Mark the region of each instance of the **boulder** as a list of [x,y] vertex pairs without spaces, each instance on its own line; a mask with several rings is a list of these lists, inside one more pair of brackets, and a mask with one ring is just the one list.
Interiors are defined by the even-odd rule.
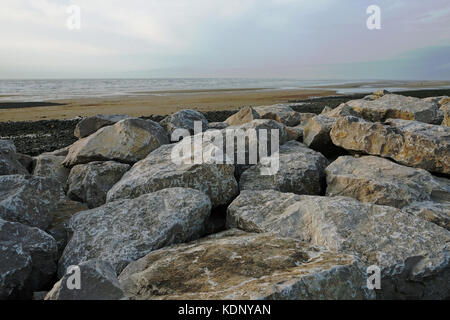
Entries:
[[17,154],[17,159],[22,166],[27,170],[27,174],[30,174],[32,171],[33,164],[34,160],[33,157],[32,157],[28,155],[19,153],[15,153]]
[[125,115],[102,115],[101,114],[85,118],[78,122],[75,128],[74,133],[75,137],[80,139],[88,136],[94,133],[103,127],[112,125],[124,119],[129,118],[129,116]]
[[[124,298],[124,294],[121,288],[115,271],[111,264],[105,261],[93,259],[82,263],[78,266],[78,270],[71,270],[71,273],[66,273],[53,287],[51,291],[46,295],[45,300],[118,300]],[[78,289],[72,287],[71,277],[75,272],[79,272],[80,278],[80,288]]]
[[74,143],[70,148],[68,154],[63,163],[67,167],[73,167],[74,165],[88,163],[94,161],[105,161],[112,160],[132,164],[146,157],[152,151],[156,149],[163,144],[170,143],[166,131],[157,123],[153,121],[136,118],[129,118],[120,121],[113,125],[101,128],[93,134]]
[[318,115],[314,113],[299,113],[300,121],[298,125],[301,126],[305,126],[310,119],[311,119]]
[[256,112],[254,108],[250,107],[245,107],[239,110],[239,111],[228,118],[224,121],[227,124],[232,126],[239,125],[249,122],[250,122],[256,119],[261,119],[260,115]]
[[26,174],[29,174],[25,167],[20,163],[18,154],[16,152],[16,148],[13,142],[9,140],[0,140],[0,175]]
[[215,130],[215,129],[219,130],[227,128],[229,125],[228,123],[224,122],[210,122],[208,126],[209,130]]
[[254,107],[254,109],[259,115],[263,119],[270,119],[282,123],[287,126],[295,126],[299,125],[302,118],[299,112],[294,111],[290,106],[282,104],[275,104],[277,105],[266,106],[262,106]]
[[441,124],[443,126],[445,126],[450,127],[450,103],[448,103],[441,106],[440,109],[443,114],[443,120]]
[[86,164],[75,165],[71,170],[67,183],[67,196],[72,199],[86,203],[89,208],[98,207],[106,202],[106,194],[112,187],[116,183],[121,179],[125,172],[129,170],[132,167],[130,165],[111,161],[99,162],[101,161],[96,161]]
[[348,105],[344,103],[342,103],[337,107],[326,112],[321,113],[325,115],[332,118],[337,118],[341,117],[350,116],[361,117],[361,114]]
[[176,129],[184,129],[188,130],[191,135],[194,134],[194,122],[201,122],[201,127],[199,128],[202,132],[208,129],[208,122],[204,115],[197,111],[188,109],[184,109],[166,117],[159,124],[164,127],[170,136]]
[[303,138],[304,126],[300,125],[293,127],[286,127],[287,139],[287,141],[303,141]]
[[35,227],[46,230],[53,218],[53,212],[58,202],[64,195],[61,185],[57,181],[52,178],[45,177],[18,175],[6,175],[0,177],[0,218],[8,221],[19,222],[29,226]]
[[362,203],[354,199],[345,197],[326,197],[299,195],[274,191],[244,191],[228,206],[227,223],[228,227],[237,227],[248,232],[272,232],[278,236],[294,238],[310,242],[336,252],[353,254],[360,257],[365,266],[377,265],[381,271],[381,289],[377,291],[377,298],[390,299],[444,299],[450,296],[450,247],[450,233],[443,228],[393,207]]
[[365,156],[357,158],[350,156],[341,156],[327,167],[325,171],[326,173],[327,187],[326,194],[329,196],[346,196],[354,198],[360,201],[401,208],[414,202],[422,201],[439,200],[446,196],[450,201],[450,181],[442,182],[436,179],[426,170],[408,167],[397,164],[389,160],[373,156]]
[[109,203],[97,208],[80,212],[72,217],[69,223],[69,228],[72,236],[65,249],[59,263],[58,275],[62,276],[69,265],[77,265],[91,259],[98,259],[110,262],[118,273],[130,262],[142,257],[152,251],[165,246],[197,239],[203,234],[205,222],[210,215],[211,203],[208,197],[202,192],[186,188],[169,188],[155,192],[143,195],[135,199],[124,199]]
[[62,163],[66,157],[62,156],[59,156],[43,154],[34,158],[33,165],[33,169],[32,171],[33,175],[38,176],[51,177],[58,181],[63,185],[65,185],[67,181],[69,174],[70,170],[63,166]]
[[350,255],[336,253],[293,239],[283,238],[268,234],[252,234],[234,230],[230,230],[200,240],[155,251],[128,265],[119,276],[119,280],[128,298],[139,300],[163,299],[178,300],[211,300],[236,299],[240,300],[257,299],[370,299],[374,297],[373,293],[365,288],[365,278],[359,267],[357,259]]
[[278,171],[271,175],[262,175],[261,167],[264,167],[264,161],[251,167],[241,175],[239,184],[240,190],[262,190],[271,189],[283,192],[292,192],[298,194],[306,194],[315,195],[322,194],[325,190],[325,174],[324,170],[328,164],[328,160],[320,153],[308,148],[300,142],[294,141],[290,141],[279,147],[279,167]]
[[56,271],[56,262],[57,248],[56,241],[49,235],[40,229],[26,226],[20,223],[7,221],[0,218],[0,300],[9,299],[31,299],[33,292],[44,288],[53,278]]
[[304,129],[303,136],[303,143],[309,147],[315,150],[320,152],[326,156],[333,156],[342,152],[339,148],[334,145],[330,137],[330,132],[333,125],[336,120],[336,118],[329,117],[325,115],[319,115],[309,120]]
[[376,155],[390,158],[403,165],[419,168],[434,172],[450,174],[450,128],[436,125],[425,124],[421,122],[397,119],[389,119],[384,124],[369,122],[357,117],[342,117],[337,120],[330,133],[332,141],[336,145],[348,150],[363,152],[372,155]]
[[401,209],[404,211],[436,224],[450,231],[450,201],[439,203],[431,201],[426,201],[422,202],[416,202],[409,205]]

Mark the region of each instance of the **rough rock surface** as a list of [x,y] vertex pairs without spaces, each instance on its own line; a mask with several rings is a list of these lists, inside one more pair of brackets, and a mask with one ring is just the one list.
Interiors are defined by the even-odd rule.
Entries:
[[304,126],[300,125],[293,127],[286,127],[287,139],[289,141],[303,141],[303,138]]
[[28,172],[22,165],[19,161],[18,155],[17,155],[15,146],[12,141],[8,140],[0,140],[0,175],[24,174],[29,174]]
[[330,132],[332,127],[336,120],[336,118],[329,117],[325,115],[319,115],[315,117],[310,119],[306,125],[304,129],[303,136],[303,143],[311,148],[320,152],[326,156],[331,156],[337,153],[340,153],[340,149],[335,146],[332,141],[330,137]]
[[224,122],[232,126],[239,125],[252,121],[256,119],[260,119],[261,118],[258,112],[256,112],[254,108],[250,107],[244,107],[234,114],[225,120]]
[[27,174],[29,174],[32,172],[33,162],[34,161],[33,157],[30,156],[25,154],[19,153],[17,153],[17,159],[22,166],[27,170]]
[[365,156],[357,158],[350,156],[341,156],[326,168],[327,184],[326,194],[329,196],[346,196],[354,198],[360,201],[401,208],[414,202],[436,200],[446,200],[445,197],[450,201],[450,181],[446,179],[438,180],[425,170],[403,166],[383,158],[372,156]]
[[30,299],[34,291],[38,291],[48,284],[56,272],[56,262],[57,248],[56,241],[49,235],[40,229],[26,226],[20,223],[6,221],[0,218],[0,300],[7,299]]
[[70,148],[67,156],[63,163],[67,167],[73,167],[74,165],[86,163],[94,161],[102,161],[113,160],[126,163],[134,163],[144,158],[151,152],[163,144],[169,143],[169,139],[166,131],[157,123],[153,121],[136,118],[130,118],[122,120],[111,126],[104,127],[87,137],[79,140],[73,144]]
[[305,126],[310,119],[311,119],[318,115],[314,113],[299,113],[300,119],[300,121],[298,125]]
[[369,122],[357,117],[342,117],[337,120],[330,133],[332,141],[336,145],[349,150],[360,151],[368,154],[391,158],[400,163],[408,166],[420,168],[430,171],[450,174],[450,128],[437,125],[426,124],[421,122],[397,119],[389,119],[385,124]]
[[443,118],[444,117],[442,122],[441,125],[445,126],[450,127],[450,103],[448,103],[443,105],[442,105],[440,109],[443,114]]
[[208,197],[203,193],[193,189],[183,188],[169,188],[155,192],[143,195],[135,199],[124,199],[110,203],[94,209],[80,212],[71,218],[69,227],[73,235],[66,247],[59,262],[58,274],[62,276],[68,266],[76,265],[91,259],[100,259],[110,262],[118,273],[129,263],[156,249],[173,244],[192,240],[201,236],[204,230],[204,225],[210,214],[211,203]]
[[63,191],[61,186],[57,181],[52,178],[34,176],[16,175],[0,176],[0,218],[8,221],[19,222],[29,226],[36,227],[46,230],[52,220],[53,211],[56,206],[58,201],[63,197]]
[[83,202],[87,204],[89,208],[98,207],[106,202],[106,194],[112,187],[116,183],[121,179],[125,172],[129,170],[132,167],[130,165],[111,161],[99,162],[101,161],[89,162],[91,163],[77,165],[72,168],[67,183],[67,196],[74,200]]
[[331,252],[294,239],[282,238],[267,234],[252,234],[234,230],[230,230],[200,240],[155,251],[128,265],[118,278],[127,296],[132,299],[265,299],[364,299],[373,298],[373,293],[365,288],[365,276],[358,267],[358,262],[353,256]]
[[450,296],[450,247],[450,234],[447,230],[425,220],[391,207],[362,203],[352,198],[338,197],[301,196],[290,193],[281,193],[271,190],[269,191],[243,191],[228,208],[227,223],[229,227],[236,227],[251,232],[272,232],[280,236],[304,240],[340,253],[350,253],[359,256],[366,265],[377,265],[381,270],[381,290],[377,290],[377,298],[406,298],[443,299]]
[[33,169],[32,174],[38,176],[51,177],[58,181],[63,185],[65,185],[67,181],[69,174],[70,170],[63,166],[62,163],[66,157],[60,156],[48,155],[44,154],[34,158],[33,165]]
[[277,105],[266,106],[262,106],[254,107],[254,109],[259,115],[263,119],[270,119],[282,123],[287,126],[295,126],[299,125],[302,118],[299,112],[294,111],[291,107],[283,104],[275,104]]
[[238,193],[238,186],[234,176],[234,168],[233,164],[217,164],[209,161],[213,158],[207,151],[215,147],[210,143],[203,143],[203,150],[206,152],[202,155],[204,163],[196,163],[189,155],[178,164],[173,161],[172,154],[176,153],[177,147],[185,143],[190,146],[190,137],[184,139],[180,143],[162,146],[148,155],[146,158],[136,163],[129,171],[125,173],[121,180],[110,189],[107,194],[107,202],[123,198],[134,198],[143,194],[171,187],[183,187],[196,189],[201,191],[208,195],[212,202],[213,206],[216,206],[229,203]]
[[426,201],[424,202],[419,202],[413,203],[401,209],[404,211],[436,224],[450,231],[450,201],[439,203],[431,201]]
[[202,125],[200,129],[204,131],[208,129],[208,122],[204,115],[197,111],[189,109],[185,109],[168,116],[161,121],[160,125],[164,127],[170,136],[174,130],[179,129],[185,129],[189,131],[191,135],[194,134],[194,122],[201,122]]
[[210,122],[208,126],[209,128],[210,129],[215,130],[215,129],[219,130],[227,128],[229,125],[228,123],[224,122]]
[[124,119],[129,118],[129,116],[125,115],[102,115],[101,114],[85,118],[78,122],[76,126],[74,131],[74,135],[78,138],[83,138],[88,136],[94,133],[103,127],[107,126],[112,125]]
[[328,160],[320,153],[308,148],[300,142],[294,141],[290,141],[279,147],[279,169],[274,175],[261,175],[261,167],[265,165],[261,163],[251,167],[241,175],[239,184],[240,190],[261,190],[272,189],[284,192],[292,192],[298,194],[320,195],[324,192],[325,173],[324,170],[328,164]]
[[54,286],[50,292],[46,295],[45,300],[118,300],[124,298],[124,294],[121,288],[115,271],[111,264],[105,261],[99,260],[90,260],[82,263],[78,266],[80,274],[80,289],[69,289],[68,284],[71,280],[70,276],[76,271],[64,275]]

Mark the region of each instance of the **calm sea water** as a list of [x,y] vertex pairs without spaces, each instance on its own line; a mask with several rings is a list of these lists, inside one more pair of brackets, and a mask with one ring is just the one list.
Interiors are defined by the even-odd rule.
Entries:
[[[284,79],[260,79],[206,78],[202,79],[194,78],[180,79],[167,78],[165,79],[66,79],[44,80],[0,80],[0,101],[39,101],[63,99],[86,97],[101,97],[148,94],[165,95],[164,91],[175,90],[196,90],[229,89],[261,88],[265,90],[278,89],[308,89],[320,86],[339,86],[348,83],[364,83],[368,80],[353,81],[343,80],[306,80]],[[338,93],[369,92],[381,86],[372,84],[348,89],[338,89]],[[402,89],[401,86],[396,86],[394,82],[389,82],[389,88]]]

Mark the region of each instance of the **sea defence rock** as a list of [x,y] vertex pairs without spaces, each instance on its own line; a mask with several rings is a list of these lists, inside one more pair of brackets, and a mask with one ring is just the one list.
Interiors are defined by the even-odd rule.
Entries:
[[[118,300],[125,297],[121,288],[115,271],[111,264],[105,261],[95,259],[84,262],[79,265],[77,271],[73,270],[70,274],[66,274],[55,284],[50,292],[46,295],[45,300]],[[71,275],[79,271],[80,278],[80,289],[75,288],[69,289],[68,284],[71,285]]]
[[129,115],[102,115],[101,114],[85,118],[78,122],[75,128],[74,133],[75,137],[80,139],[88,136],[94,133],[101,128],[107,126],[112,125],[124,119],[129,118]]
[[397,208],[401,208],[414,202],[435,200],[440,201],[446,201],[446,197],[450,202],[450,180],[446,179],[446,181],[435,179],[430,173],[425,170],[403,166],[383,158],[372,156],[365,156],[356,158],[351,156],[341,156],[326,168],[327,184],[326,194],[329,196],[346,196],[354,198],[362,202],[375,203],[375,204],[392,206]]
[[326,197],[298,195],[273,191],[249,191],[243,190],[228,208],[227,223],[229,227],[236,227],[249,232],[271,232],[279,236],[308,241],[315,245],[323,246],[333,251],[354,254],[360,258],[366,266],[377,265],[381,271],[381,289],[377,291],[377,298],[394,299],[414,298],[431,299],[444,299],[450,295],[450,250],[449,246],[450,234],[447,230],[425,220],[392,207],[362,203],[354,199],[345,197]]
[[69,198],[86,203],[90,209],[100,206],[106,202],[106,195],[113,185],[121,179],[125,172],[129,170],[132,167],[130,165],[111,161],[100,162],[100,161],[90,162],[91,163],[77,165],[72,168],[67,183],[67,194]]
[[[177,155],[177,150],[182,151],[186,145],[190,152],[192,143],[196,138],[187,137],[177,144],[165,145],[152,152],[144,159],[136,163],[107,193],[107,202],[123,198],[134,198],[147,193],[171,187],[179,187],[192,188],[204,192],[211,200],[213,206],[225,205],[231,201],[238,193],[238,185],[234,175],[234,164],[218,163],[214,162],[215,157],[214,150],[219,151],[219,149],[209,142],[199,143],[203,147],[199,150],[196,148],[191,154],[187,153],[180,156],[179,163],[174,160],[174,155]],[[199,161],[194,161],[197,156]]]
[[120,121],[113,125],[102,128],[93,134],[74,143],[70,148],[67,156],[63,163],[67,167],[73,167],[74,165],[88,163],[94,161],[105,161],[112,160],[132,164],[146,157],[152,151],[156,149],[163,144],[169,143],[167,132],[157,123],[153,121],[136,118],[129,118]]
[[333,125],[336,121],[336,118],[325,116],[327,115],[318,115],[308,121],[304,129],[303,136],[303,143],[309,147],[315,150],[320,152],[326,156],[332,156],[343,152],[340,149],[334,145],[330,137],[330,132]]
[[293,239],[283,238],[268,234],[252,234],[234,230],[230,230],[200,240],[155,251],[128,265],[118,277],[128,299],[196,299],[201,300],[218,299],[370,299],[374,297],[373,291],[365,289],[365,277],[359,268],[357,259],[350,255],[336,253]]
[[305,126],[310,119],[311,119],[318,115],[314,113],[299,113],[300,121],[298,125]]
[[58,201],[62,198],[64,194],[61,185],[55,179],[45,177],[18,175],[6,175],[0,177],[0,218],[8,221],[19,222],[29,226],[35,227],[46,230],[52,220],[53,211],[56,206]]
[[33,157],[30,156],[25,154],[17,153],[17,159],[22,166],[26,169],[28,175],[29,174],[33,171],[32,170],[34,160]]
[[433,172],[450,174],[450,128],[436,125],[425,124],[421,122],[397,119],[389,119],[384,124],[369,122],[360,118],[354,117],[341,117],[335,122],[330,133],[332,141],[336,145],[348,150],[363,152],[372,155],[377,155],[390,158],[403,165],[420,168]]
[[174,130],[179,129],[184,129],[188,130],[191,135],[194,134],[194,122],[201,122],[201,131],[204,131],[208,129],[208,122],[204,115],[199,112],[195,110],[185,109],[168,116],[161,121],[160,125],[164,127],[170,136]]
[[38,291],[48,285],[56,272],[56,262],[57,248],[56,241],[49,235],[40,229],[26,226],[20,223],[7,221],[0,218],[0,300],[9,299],[30,299],[34,291]]
[[33,165],[33,169],[32,174],[38,176],[51,177],[58,181],[63,185],[65,185],[67,181],[69,174],[70,170],[63,166],[62,163],[66,157],[62,156],[57,156],[44,154],[34,157]]
[[259,114],[254,108],[250,107],[244,107],[224,121],[227,124],[231,126],[240,125],[245,123],[250,122],[256,119],[260,119],[261,118]]
[[286,127],[287,139],[289,141],[303,141],[303,138],[304,126],[300,125],[293,127]]
[[436,224],[450,231],[450,201],[439,203],[431,201],[426,201],[422,202],[416,202],[409,205],[401,209],[404,211]]
[[208,126],[209,129],[212,130],[219,130],[227,128],[229,125],[228,123],[224,122],[210,122]]
[[443,126],[445,126],[450,127],[450,102],[445,104],[440,107],[440,110],[443,114],[443,120],[441,124]]
[[292,192],[298,194],[303,194],[318,195],[324,192],[325,176],[325,169],[328,164],[328,160],[320,153],[308,148],[302,143],[295,141],[290,141],[279,147],[279,169],[274,175],[262,175],[261,167],[264,166],[264,161],[251,167],[241,175],[239,185],[241,190],[262,190],[271,189],[283,192]]
[[348,101],[346,104],[352,107],[356,111],[360,113],[364,119],[374,122],[381,122],[391,118],[396,118],[408,120],[413,120],[433,124],[441,124],[442,118],[439,112],[439,105],[433,102],[425,101],[422,99],[393,94],[386,94],[372,101],[361,99]]
[[124,199],[109,203],[97,208],[81,212],[73,216],[69,223],[69,229],[73,235],[67,245],[59,262],[58,273],[60,277],[65,273],[67,266],[76,265],[91,259],[98,259],[110,262],[116,271],[120,272],[128,263],[162,247],[199,238],[203,233],[205,223],[210,214],[211,202],[205,194],[197,190],[185,188],[170,188],[143,195],[135,199]]
[[16,148],[13,142],[9,140],[0,140],[0,175],[24,174],[29,174],[25,167],[19,162],[18,154],[16,152]]
[[265,119],[270,119],[282,123],[287,126],[295,126],[299,125],[302,118],[299,112],[294,111],[291,107],[283,104],[275,104],[277,105],[266,106],[262,106],[254,107],[254,110],[259,114],[260,118]]

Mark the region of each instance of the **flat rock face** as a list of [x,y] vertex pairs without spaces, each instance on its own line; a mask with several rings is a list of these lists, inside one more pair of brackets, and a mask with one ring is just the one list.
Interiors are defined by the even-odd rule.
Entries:
[[308,121],[304,129],[303,136],[303,143],[309,147],[320,152],[326,156],[330,156],[334,154],[339,152],[339,150],[333,143],[330,137],[330,132],[332,127],[336,120],[336,118],[325,116],[327,115],[318,115]]
[[259,114],[254,108],[250,107],[244,107],[234,114],[225,120],[225,123],[232,126],[239,125],[249,122],[250,122],[256,119],[260,119],[261,118]]
[[373,156],[365,156],[357,158],[350,156],[341,156],[326,168],[327,184],[327,189],[326,194],[329,196],[346,196],[354,198],[360,201],[401,208],[414,202],[431,200],[436,197],[442,199],[445,195],[450,201],[450,181],[446,180],[447,184],[436,179],[428,172],[422,169],[411,168],[397,164],[389,160]]
[[5,176],[0,176],[0,218],[8,221],[19,222],[29,226],[36,227],[46,230],[52,220],[52,213],[57,203],[63,196],[63,191],[61,186],[57,181],[52,178],[34,176],[16,175],[9,175]]
[[22,165],[19,161],[19,159],[15,146],[12,141],[6,140],[0,140],[0,175],[24,174],[29,174],[28,172]]
[[69,174],[70,170],[63,166],[62,163],[66,156],[57,156],[44,154],[38,156],[34,158],[33,165],[33,175],[39,176],[50,177],[54,178],[58,181],[63,185],[65,185],[67,181]]
[[66,274],[56,283],[50,292],[46,295],[45,300],[118,300],[124,297],[123,291],[122,291],[115,271],[111,264],[105,261],[99,260],[90,260],[82,263],[78,266],[80,274],[80,289],[68,289],[71,284],[71,280],[70,276],[74,273],[79,271],[72,271],[72,273]]
[[128,297],[132,299],[196,299],[200,300],[213,299],[372,299],[374,294],[365,288],[365,276],[358,267],[356,259],[350,255],[334,253],[294,239],[283,238],[268,234],[251,234],[233,230],[229,230],[200,240],[155,251],[128,265],[119,277],[121,285]]
[[259,115],[263,119],[270,119],[282,123],[287,126],[295,126],[300,124],[302,117],[299,113],[295,111],[290,107],[286,105],[282,104],[275,104],[277,105],[266,106],[262,106],[254,107],[254,109]]
[[6,221],[0,218],[0,300],[7,299],[30,299],[34,291],[38,291],[48,284],[53,277],[56,271],[56,263],[57,247],[56,242],[50,235],[39,229],[26,226],[20,223]]
[[389,119],[385,124],[369,122],[357,117],[342,117],[337,120],[333,126],[330,135],[334,144],[348,150],[361,151],[373,155],[377,155],[393,159],[399,163],[409,166],[424,169],[432,172],[436,172],[450,174],[450,128],[422,123],[422,122],[397,119]]
[[202,236],[205,222],[210,215],[211,203],[206,195],[196,190],[184,188],[170,188],[147,194],[131,200],[127,199],[115,201],[94,209],[80,212],[71,218],[69,227],[73,235],[66,247],[59,262],[58,274],[62,276],[69,265],[77,265],[91,259],[99,259],[111,262],[116,272],[120,272],[128,263],[141,257],[156,249],[173,244],[192,240]]
[[427,201],[423,202],[419,202],[413,203],[401,209],[404,211],[436,224],[450,231],[450,201],[439,203],[431,201]]
[[194,122],[201,122],[201,131],[204,131],[208,129],[208,122],[203,114],[195,110],[185,109],[168,116],[161,121],[160,125],[164,127],[170,136],[174,130],[179,129],[184,129],[188,130],[191,135],[194,134]]
[[132,167],[130,165],[111,161],[99,162],[91,162],[87,164],[76,165],[71,169],[69,178],[67,182],[67,194],[69,198],[83,202],[87,204],[89,208],[94,208],[106,203],[106,195],[113,185],[121,179],[125,172],[129,170]]
[[178,163],[174,162],[172,158],[172,154],[176,154],[177,146],[182,146],[181,144],[186,143],[190,149],[190,136],[179,143],[162,146],[148,155],[145,159],[138,162],[107,192],[107,202],[123,198],[134,198],[144,194],[171,187],[179,187],[192,188],[203,192],[210,197],[213,206],[223,205],[228,203],[238,194],[238,186],[234,174],[234,168],[233,164],[217,164],[211,161],[213,157],[207,151],[216,148],[210,143],[204,143],[203,148],[200,152],[200,159],[203,163],[197,163],[189,156]]
[[324,190],[325,174],[324,170],[328,164],[328,160],[320,153],[308,148],[300,142],[294,141],[290,141],[279,147],[279,169],[274,175],[262,175],[261,167],[264,166],[263,162],[251,167],[242,174],[239,183],[240,190],[264,190],[271,189],[283,192],[291,192],[299,194],[311,194],[309,195],[321,194]]
[[431,101],[425,101],[422,99],[393,94],[386,94],[372,101],[360,99],[346,102],[346,104],[352,107],[356,111],[360,113],[364,119],[375,122],[384,121],[390,118],[396,118],[408,120],[412,120],[434,124],[441,124],[442,118],[438,112],[439,108],[439,104]]
[[130,118],[120,121],[113,125],[102,128],[93,134],[74,143],[70,148],[67,156],[63,163],[64,166],[69,167],[94,161],[105,161],[112,160],[127,163],[134,163],[146,157],[152,151],[156,149],[163,144],[169,143],[167,132],[157,123],[153,121],[134,118]]
[[350,253],[359,256],[366,265],[377,265],[381,270],[381,290],[376,293],[378,298],[431,298],[442,299],[450,295],[450,250],[449,246],[450,232],[434,224],[392,207],[361,203],[353,198],[339,197],[302,196],[274,191],[247,191],[243,190],[228,208],[227,223],[229,227],[234,227],[253,232],[272,232],[279,236],[290,237],[311,242],[337,252]]
[[129,118],[129,115],[102,115],[101,114],[94,116],[85,118],[78,122],[76,126],[74,131],[74,135],[80,139],[88,136],[94,133],[101,128],[107,126],[112,125],[123,119]]

